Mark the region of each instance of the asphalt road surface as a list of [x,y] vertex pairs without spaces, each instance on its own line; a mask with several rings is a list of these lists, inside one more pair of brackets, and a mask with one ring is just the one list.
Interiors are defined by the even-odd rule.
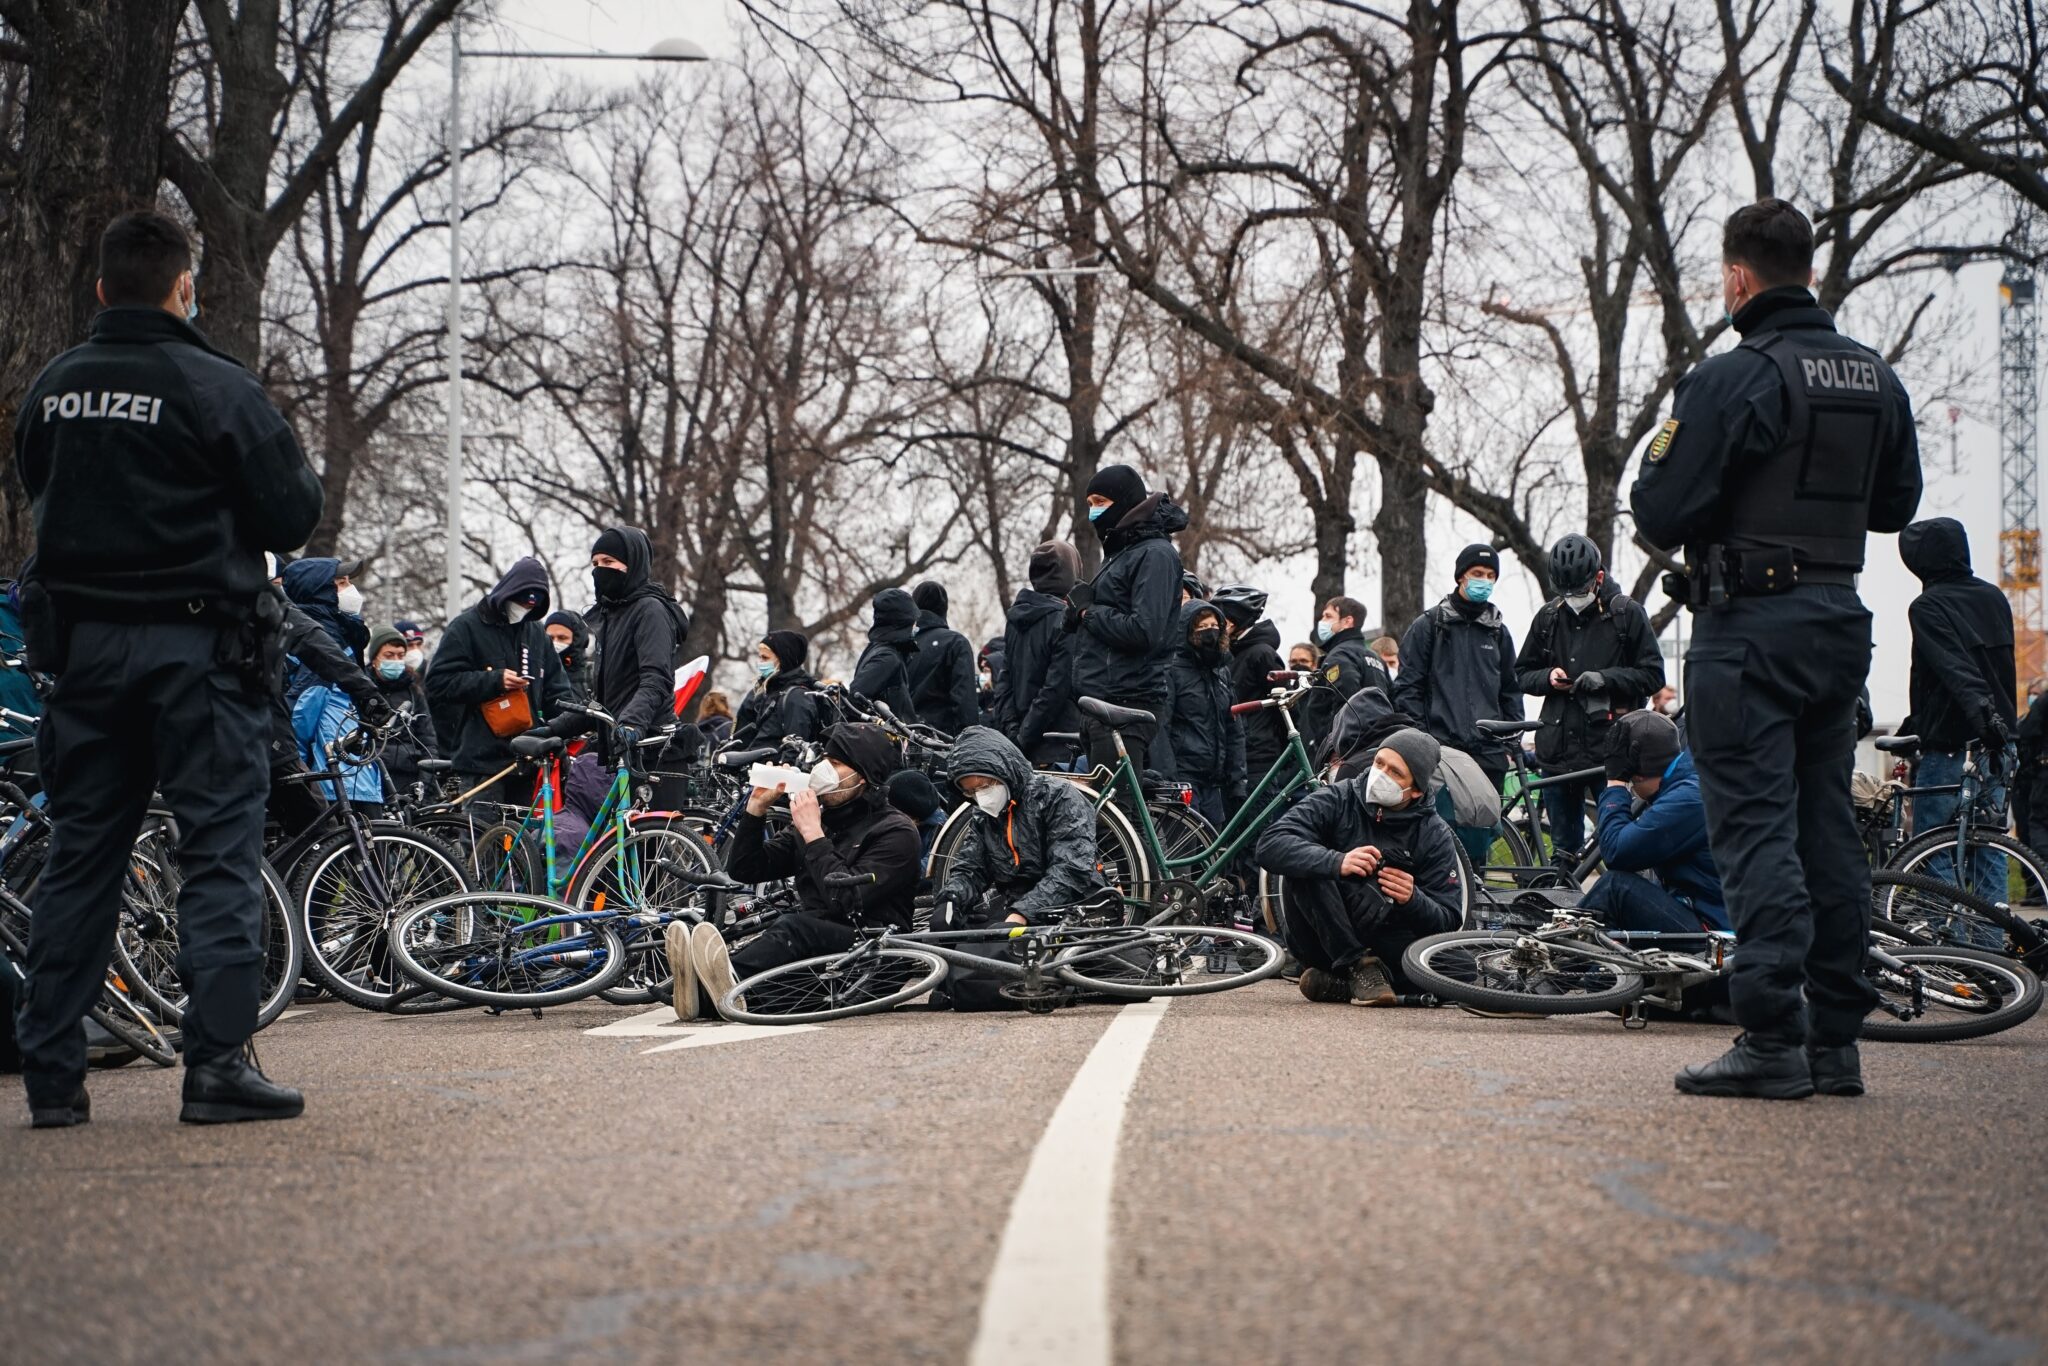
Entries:
[[1869,1097],[1784,1103],[1691,1099],[1671,1090],[1671,1073],[1726,1046],[1728,1029],[1664,1024],[1629,1033],[1610,1017],[1546,1023],[1308,1004],[1279,982],[1168,1006],[1083,1007],[1047,1017],[905,1013],[800,1031],[678,1026],[660,1013],[590,1005],[531,1015],[391,1019],[324,1004],[287,1016],[261,1039],[266,1070],[307,1090],[303,1120],[206,1129],[176,1125],[177,1073],[137,1067],[93,1076],[94,1121],[85,1129],[31,1133],[19,1108],[0,1130],[0,1354],[12,1362],[1180,1362],[2017,1361],[2048,1357],[2048,1213],[2040,1136],[2048,1126],[2048,1017],[1991,1040],[1936,1046],[1865,1045]]

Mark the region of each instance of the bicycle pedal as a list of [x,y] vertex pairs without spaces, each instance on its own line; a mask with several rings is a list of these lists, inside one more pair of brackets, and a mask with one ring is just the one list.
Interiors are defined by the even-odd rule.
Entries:
[[1624,1029],[1645,1030],[1649,1024],[1646,1007],[1640,1000],[1628,1002],[1622,1012],[1622,1024]]

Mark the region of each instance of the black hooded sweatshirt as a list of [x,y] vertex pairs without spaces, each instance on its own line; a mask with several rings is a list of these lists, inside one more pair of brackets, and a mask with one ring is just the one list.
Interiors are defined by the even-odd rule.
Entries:
[[572,632],[569,647],[558,655],[578,700],[587,701],[593,697],[592,664],[592,635],[588,624],[582,615],[564,608],[549,614],[544,626],[563,625]]
[[742,749],[779,744],[785,737],[794,736],[806,742],[815,739],[818,725],[817,705],[809,691],[817,686],[811,675],[800,667],[784,667],[745,695],[738,711],[732,737],[733,742]]
[[[764,819],[742,812],[727,847],[725,872],[738,880],[755,883],[792,879],[803,912],[846,924],[909,927],[921,866],[921,843],[916,824],[889,802],[887,782],[900,765],[900,754],[879,726],[847,723],[829,731],[824,754],[852,766],[865,782],[861,793],[839,806],[821,804],[822,838],[806,842],[792,825],[769,837]],[[875,874],[875,882],[855,888],[825,888],[826,875],[844,872]]]
[[[1270,680],[1270,674],[1286,667],[1279,650],[1280,634],[1272,621],[1261,619],[1242,632],[1231,644],[1230,667],[1233,702],[1265,700],[1276,686]],[[1265,709],[1245,714],[1243,721],[1248,784],[1256,784],[1270,769],[1285,747],[1287,735],[1285,724],[1277,710]]]
[[978,679],[974,648],[964,635],[950,627],[943,612],[926,610],[918,612],[914,640],[916,653],[908,659],[908,679],[910,695],[920,721],[948,734],[954,734],[979,722]]
[[1178,618],[1179,646],[1166,666],[1167,693],[1159,713],[1160,729],[1148,756],[1148,763],[1165,778],[1227,793],[1242,792],[1246,786],[1247,768],[1242,724],[1230,711],[1233,699],[1223,650],[1198,651],[1189,637],[1198,616],[1221,617],[1212,605],[1197,599],[1182,605]]
[[668,589],[651,581],[652,548],[647,533],[633,526],[612,527],[626,542],[624,583],[615,595],[599,598],[588,617],[598,653],[592,682],[594,699],[623,726],[633,727],[644,736],[674,727],[675,670],[689,627],[689,619]]
[[1180,601],[1182,561],[1169,537],[1188,526],[1187,514],[1155,491],[1126,513],[1118,505],[1103,514],[1103,523],[1115,516],[1116,524],[1100,532],[1107,558],[1089,587],[1085,609],[1075,637],[1073,675],[1076,695],[1144,709],[1156,708],[1164,698],[1166,662],[1178,645],[1175,628]]
[[892,587],[875,594],[872,605],[873,622],[866,645],[856,664],[849,690],[859,697],[885,703],[900,721],[909,722],[919,719],[910,695],[908,663],[917,648],[914,642],[917,611],[909,592]]
[[1987,730],[1995,716],[2010,734],[2016,717],[2014,634],[2010,605],[2000,590],[1972,574],[1966,531],[1956,519],[1942,517],[1913,522],[1899,533],[1899,551],[1904,564],[1924,583],[1923,591],[1908,608],[1913,638],[1909,692],[1911,710],[1906,732],[1920,736],[1923,750],[1958,752]]
[[1075,706],[1072,673],[1072,635],[1061,630],[1066,599],[1031,588],[1020,590],[1007,614],[1003,653],[1004,667],[999,678],[997,711],[1001,729],[1029,757],[1040,763],[1057,756],[1042,742],[1046,732],[1079,732],[1080,718]]
[[[514,762],[508,741],[492,734],[480,707],[503,694],[501,672],[508,669],[525,674],[537,724],[547,722],[574,694],[543,627],[549,608],[546,570],[536,558],[520,558],[485,596],[450,622],[429,664],[425,680],[436,732],[457,774],[485,777]],[[508,620],[505,607],[514,597],[537,589],[541,601],[517,625]]]

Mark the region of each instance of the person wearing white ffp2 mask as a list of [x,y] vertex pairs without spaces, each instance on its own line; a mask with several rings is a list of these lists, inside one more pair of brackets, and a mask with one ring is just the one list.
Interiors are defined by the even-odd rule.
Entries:
[[1034,770],[1014,744],[993,729],[975,726],[960,732],[948,762],[954,786],[973,804],[974,813],[936,899],[933,928],[971,928],[1000,921],[1018,925],[1081,902],[1100,890],[1092,803],[1068,781]]

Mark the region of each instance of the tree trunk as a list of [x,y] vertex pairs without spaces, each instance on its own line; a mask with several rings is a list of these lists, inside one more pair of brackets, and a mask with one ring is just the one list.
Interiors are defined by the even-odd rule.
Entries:
[[307,546],[307,554],[339,556],[346,523],[349,492],[364,434],[354,386],[355,326],[359,311],[354,300],[335,296],[323,357],[326,372],[322,381],[322,479],[324,499],[321,517]]
[[[97,240],[106,223],[122,211],[154,204],[159,177],[158,132],[168,112],[170,60],[184,0],[68,0],[16,18],[13,6],[0,0],[0,9],[34,53],[23,105],[20,174],[9,215],[0,226],[0,361],[0,430],[9,430],[28,385],[52,357],[83,339],[97,310]],[[0,481],[0,567],[13,571],[33,548],[28,503],[10,462]]]
[[1381,584],[1381,626],[1397,635],[1422,612],[1428,599],[1424,575],[1426,564],[1425,516],[1427,492],[1426,477],[1418,466],[1388,454],[1376,457],[1380,475],[1381,504],[1372,521],[1379,556]]
[[1313,601],[1310,607],[1311,620],[1320,614],[1323,604],[1333,597],[1345,595],[1349,541],[1357,525],[1350,508],[1348,482],[1341,498],[1333,491],[1314,505],[1316,566],[1311,585]]

